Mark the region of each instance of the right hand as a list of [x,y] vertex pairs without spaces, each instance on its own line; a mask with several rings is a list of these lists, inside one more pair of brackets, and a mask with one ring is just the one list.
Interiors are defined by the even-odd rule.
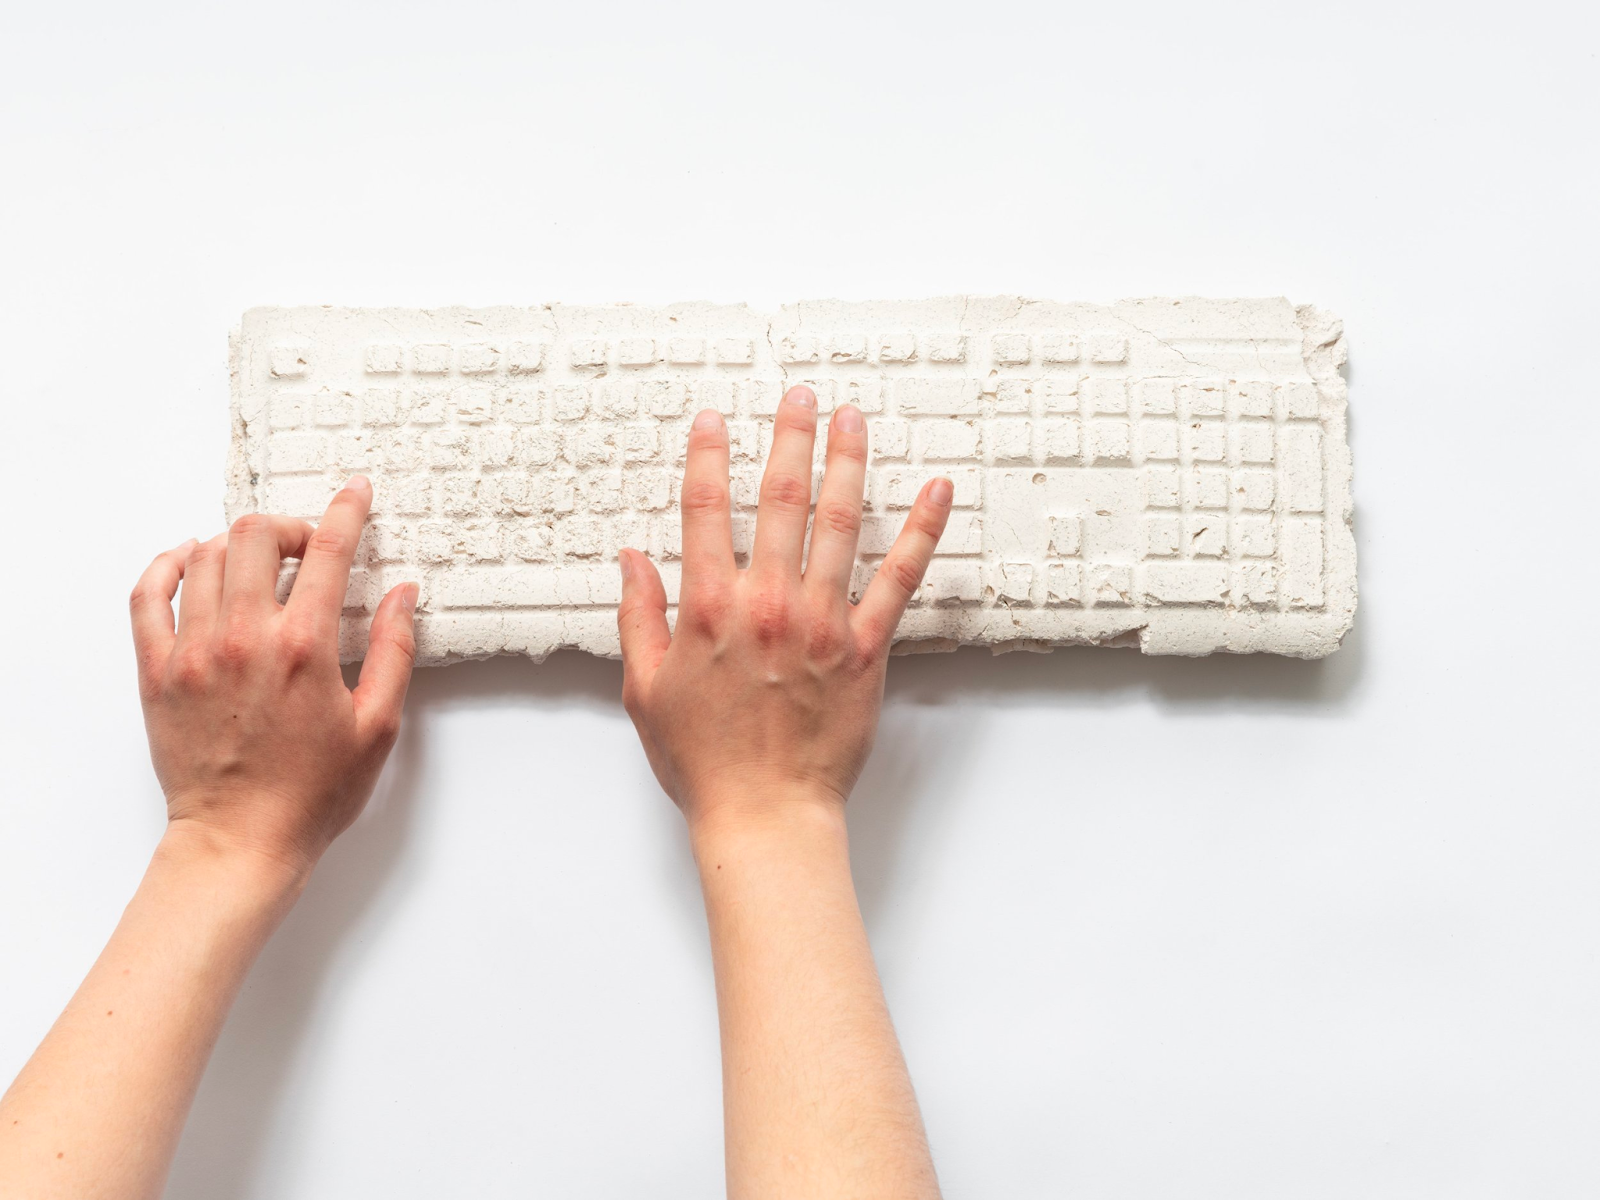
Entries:
[[788,391],[776,414],[773,446],[761,487],[754,545],[747,570],[736,568],[731,540],[728,432],[715,410],[699,413],[691,430],[682,492],[683,570],[676,631],[668,632],[666,595],[658,573],[643,553],[622,551],[623,594],[618,617],[625,671],[624,700],[658,779],[694,827],[711,817],[756,812],[795,802],[842,808],[871,750],[883,691],[887,654],[899,619],[921,581],[949,515],[953,490],[949,479],[934,479],[922,489],[896,542],[857,606],[847,598],[860,525],[868,451],[865,424],[859,411],[848,405],[835,412],[805,570],[801,570],[811,492],[811,469],[817,414],[812,389],[800,385]]
[[[339,664],[338,631],[351,565],[372,497],[371,484],[357,475],[334,497],[318,527],[287,517],[252,515],[238,519],[229,531],[197,546],[193,541],[157,557],[133,591],[131,605],[140,687],[154,766],[167,800],[170,835],[198,837],[217,848],[265,855],[304,875],[362,808],[395,739],[414,658],[413,617],[418,585],[403,583],[386,594],[373,619],[369,649],[355,690],[345,687]],[[274,593],[282,558],[303,560],[287,604],[277,604]],[[183,587],[176,627],[171,604],[181,580]]]

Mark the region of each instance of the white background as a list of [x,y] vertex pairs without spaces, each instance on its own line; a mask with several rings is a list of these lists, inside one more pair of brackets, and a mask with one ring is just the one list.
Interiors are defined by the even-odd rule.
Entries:
[[[1560,1197],[1600,1192],[1600,814],[1593,777],[1596,569],[1596,28],[1577,7],[1275,4],[1245,13],[1211,4],[735,7],[274,5],[31,5],[8,16],[0,108],[0,497],[7,523],[0,870],[0,1077],[20,1067],[107,937],[162,826],[134,689],[124,598],[151,555],[221,522],[229,328],[248,305],[725,301],[1011,292],[1068,300],[1163,294],[1284,295],[1342,313],[1348,329],[1361,603],[1354,632],[1331,660],[1148,660],[1126,650],[895,660],[876,754],[850,809],[862,902],[948,1194],[1001,1197]],[[619,704],[616,664],[568,654],[427,670],[413,683],[406,730],[370,810],[333,851],[256,969],[217,1049],[171,1178],[177,1200],[477,1196],[707,1197],[721,1189],[719,1075],[704,923],[679,818],[656,788]]]

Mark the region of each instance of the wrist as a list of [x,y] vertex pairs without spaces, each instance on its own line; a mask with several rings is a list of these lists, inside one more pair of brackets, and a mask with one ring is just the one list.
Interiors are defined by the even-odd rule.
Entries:
[[778,797],[740,798],[698,806],[689,820],[690,843],[703,872],[715,869],[715,861],[827,855],[848,859],[848,840],[843,805],[834,794],[799,791]]
[[315,862],[295,859],[272,852],[192,818],[172,818],[155,851],[153,864],[216,888],[217,896],[250,905],[285,906],[292,904],[304,888]]
[[842,826],[845,797],[834,790],[818,784],[789,782],[774,784],[741,782],[733,786],[724,785],[696,788],[682,806],[692,838],[719,835],[724,832],[781,825],[790,820],[803,823],[820,818],[835,820]]

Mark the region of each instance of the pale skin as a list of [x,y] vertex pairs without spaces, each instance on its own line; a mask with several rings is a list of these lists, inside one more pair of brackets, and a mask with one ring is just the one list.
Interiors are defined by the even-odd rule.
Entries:
[[[928,483],[859,605],[849,601],[868,445],[861,414],[848,406],[834,415],[809,551],[805,550],[816,401],[805,387],[791,389],[778,409],[748,568],[735,566],[729,518],[727,429],[715,412],[700,413],[690,434],[683,492],[683,578],[677,625],[669,631],[666,596],[655,568],[636,550],[621,553],[624,699],[658,779],[687,819],[710,926],[722,1038],[729,1197],[937,1197],[938,1190],[914,1094],[878,982],[851,879],[843,808],[872,746],[891,636],[946,524],[953,490],[946,479]],[[372,490],[359,476],[338,493],[317,528],[284,517],[245,517],[224,535],[158,555],[131,596],[140,689],[156,773],[167,799],[168,825],[141,883],[99,960],[0,1103],[0,1195],[40,1200],[143,1200],[159,1196],[208,1056],[246,973],[333,840],[360,814],[397,734],[414,655],[415,584],[397,586],[379,605],[357,687],[348,689],[337,664],[341,602]],[[272,596],[282,558],[304,560],[286,606]]]

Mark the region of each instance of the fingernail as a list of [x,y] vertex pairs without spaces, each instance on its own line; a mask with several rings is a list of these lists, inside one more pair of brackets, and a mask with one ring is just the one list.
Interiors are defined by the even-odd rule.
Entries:
[[626,583],[632,579],[634,571],[631,555],[626,549],[619,553],[619,561],[622,579]]
[[370,482],[367,477],[360,475],[355,475],[350,478],[345,485],[346,489],[354,491],[363,491],[370,490],[371,486]]
[[693,423],[693,428],[699,430],[714,429],[720,427],[722,423],[722,418],[716,410],[708,409],[700,412],[696,417]]
[[932,502],[941,506],[950,505],[953,499],[953,483],[949,478],[939,477],[932,481],[929,490],[929,497]]
[[786,402],[810,409],[815,409],[817,405],[816,397],[812,389],[804,385],[797,385],[786,393],[785,398]]
[[413,612],[418,601],[420,586],[416,583],[409,583],[402,586],[400,602],[402,609],[407,612]]
[[845,406],[838,411],[835,420],[836,426],[839,431],[849,433],[861,432],[864,427],[862,415],[859,410],[852,406]]

